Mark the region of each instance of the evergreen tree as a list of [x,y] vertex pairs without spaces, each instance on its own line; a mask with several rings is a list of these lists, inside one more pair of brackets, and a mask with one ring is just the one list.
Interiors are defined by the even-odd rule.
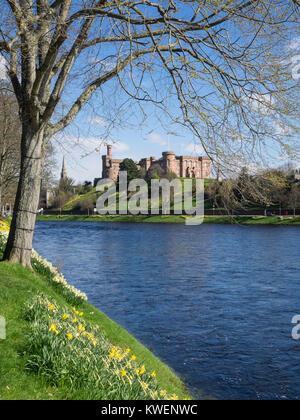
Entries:
[[132,159],[127,158],[123,160],[120,165],[120,171],[127,171],[127,177],[129,183],[132,179],[141,178],[141,172],[138,168],[136,164]]

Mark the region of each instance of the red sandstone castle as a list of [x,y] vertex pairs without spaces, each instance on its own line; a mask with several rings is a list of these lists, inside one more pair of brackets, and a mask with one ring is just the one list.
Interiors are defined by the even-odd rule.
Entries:
[[[156,159],[155,157],[145,158],[141,159],[137,164],[138,168],[148,171],[152,165],[157,164],[166,172],[174,172],[178,177],[199,178],[211,178],[211,162],[210,158],[206,157],[176,156],[174,152],[163,152],[161,159]],[[119,166],[123,159],[112,159],[112,146],[107,144],[107,155],[102,155],[102,178],[109,178],[115,180],[117,180],[119,172]]]

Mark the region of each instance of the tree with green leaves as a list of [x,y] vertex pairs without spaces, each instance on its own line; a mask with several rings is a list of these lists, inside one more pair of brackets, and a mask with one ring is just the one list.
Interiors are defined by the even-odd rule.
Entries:
[[300,188],[298,184],[293,184],[295,185],[292,185],[291,189],[288,194],[286,198],[287,198],[287,204],[288,208],[293,210],[293,214],[295,218],[296,214],[296,209],[299,209],[300,207]]
[[132,159],[128,158],[126,158],[121,162],[120,167],[119,166],[120,171],[127,171],[127,179],[129,183],[132,179],[141,178],[141,173],[137,165]]

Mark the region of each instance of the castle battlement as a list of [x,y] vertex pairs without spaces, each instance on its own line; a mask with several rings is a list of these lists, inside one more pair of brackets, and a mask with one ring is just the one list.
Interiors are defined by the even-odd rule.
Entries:
[[[138,167],[147,171],[154,165],[158,165],[166,172],[174,172],[178,177],[197,178],[203,179],[204,178],[211,178],[211,160],[206,156],[177,156],[173,151],[166,151],[162,153],[161,158],[157,159],[154,157],[142,158],[137,164]],[[113,159],[112,154],[112,145],[107,145],[107,154],[102,156],[102,178],[109,178],[115,180],[118,178],[120,163],[124,160],[120,159]]]

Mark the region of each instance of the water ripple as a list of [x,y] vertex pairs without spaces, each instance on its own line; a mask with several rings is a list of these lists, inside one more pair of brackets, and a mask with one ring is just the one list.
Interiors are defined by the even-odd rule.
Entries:
[[91,302],[113,319],[127,329],[177,372],[197,394],[197,390],[204,390],[209,395],[223,399],[300,399],[300,343],[291,339],[291,318],[300,312],[299,255],[299,228],[295,227],[204,225],[200,226],[129,224],[76,222],[39,222],[37,226],[34,246],[44,256],[59,266],[69,281],[88,295]]

